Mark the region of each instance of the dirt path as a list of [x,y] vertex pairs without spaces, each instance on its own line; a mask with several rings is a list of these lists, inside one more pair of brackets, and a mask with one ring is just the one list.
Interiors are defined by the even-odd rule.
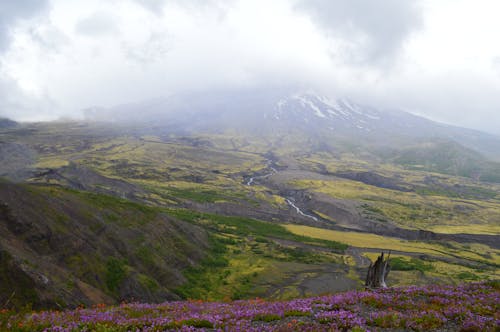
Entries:
[[280,299],[284,298],[287,290],[290,291],[290,288],[295,289],[300,297],[350,290],[355,288],[359,284],[346,276],[346,271],[342,269],[337,265],[333,264],[326,264],[322,265],[314,265],[309,268],[298,270],[290,273],[278,283],[271,283],[267,284],[268,288],[264,296],[267,298]]

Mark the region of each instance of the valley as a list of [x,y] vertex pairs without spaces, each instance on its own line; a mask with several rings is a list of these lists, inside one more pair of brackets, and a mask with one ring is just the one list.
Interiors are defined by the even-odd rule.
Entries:
[[336,147],[340,143],[331,137],[332,145],[319,144],[320,140],[303,134],[291,135],[277,131],[266,135],[253,135],[228,131],[188,133],[166,127],[99,122],[54,122],[23,125],[0,130],[1,182],[2,284],[19,291],[14,293],[4,290],[0,302],[21,306],[29,302],[36,308],[61,307],[136,300],[153,302],[168,299],[232,300],[249,298],[288,299],[362,288],[368,265],[380,251],[391,251],[394,265],[388,281],[390,286],[416,285],[499,279],[500,272],[500,184],[457,175],[405,166],[381,157],[378,151],[363,145]]

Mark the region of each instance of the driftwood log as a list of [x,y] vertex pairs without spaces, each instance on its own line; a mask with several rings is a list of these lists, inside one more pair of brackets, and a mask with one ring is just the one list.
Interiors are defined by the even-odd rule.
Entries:
[[387,256],[387,259],[384,260],[384,254],[383,251],[374,263],[370,263],[367,274],[366,278],[365,287],[370,289],[377,288],[387,288],[386,280],[391,268],[389,264],[390,252]]

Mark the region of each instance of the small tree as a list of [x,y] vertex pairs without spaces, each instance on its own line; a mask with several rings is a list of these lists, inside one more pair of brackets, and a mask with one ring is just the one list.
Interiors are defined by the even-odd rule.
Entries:
[[391,268],[389,264],[390,252],[384,261],[384,254],[383,251],[374,263],[370,263],[367,274],[366,278],[365,287],[370,289],[377,288],[387,288],[386,280]]

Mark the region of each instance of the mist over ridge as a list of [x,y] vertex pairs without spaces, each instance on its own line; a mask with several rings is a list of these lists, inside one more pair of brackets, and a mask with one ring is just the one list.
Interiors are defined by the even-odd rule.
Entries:
[[217,89],[178,93],[167,97],[154,99],[107,108],[92,108],[84,110],[86,120],[97,121],[108,121],[120,123],[150,124],[157,127],[174,128],[193,134],[208,132],[223,132],[231,130],[257,135],[268,135],[272,133],[287,133],[302,132],[307,135],[331,139],[338,137],[355,140],[364,140],[383,147],[396,147],[401,143],[408,144],[414,140],[438,139],[455,141],[469,148],[480,151],[488,158],[500,160],[500,137],[471,129],[457,127],[437,122],[400,110],[379,108],[357,102],[345,97],[335,98],[329,97],[312,89],[290,88],[247,88]]

